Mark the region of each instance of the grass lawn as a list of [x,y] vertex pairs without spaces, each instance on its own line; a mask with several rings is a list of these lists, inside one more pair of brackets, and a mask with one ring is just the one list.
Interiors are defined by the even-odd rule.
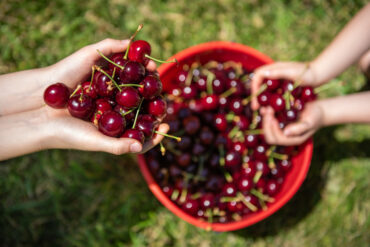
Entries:
[[[101,153],[91,153],[68,150],[50,150],[0,162],[0,246],[243,246],[370,246],[370,126],[360,125],[348,125],[323,129],[316,134],[314,156],[308,177],[295,197],[273,216],[249,228],[229,233],[216,233],[200,230],[179,219],[163,207],[149,191],[132,156],[126,155],[119,157]],[[266,1],[206,0],[199,1],[99,0],[14,1],[4,0],[0,2],[0,74],[52,64],[83,46],[108,37],[121,39],[129,37],[139,23],[144,23],[144,28],[138,38],[148,40],[152,45],[153,56],[164,58],[192,45],[213,40],[226,40],[240,42],[255,48],[277,60],[312,60],[331,40],[335,35],[367,1],[363,0],[350,1],[340,0],[326,1],[272,0]],[[351,93],[362,89],[367,82],[356,67],[352,67],[335,80],[347,82],[343,87],[326,92],[323,97]]]

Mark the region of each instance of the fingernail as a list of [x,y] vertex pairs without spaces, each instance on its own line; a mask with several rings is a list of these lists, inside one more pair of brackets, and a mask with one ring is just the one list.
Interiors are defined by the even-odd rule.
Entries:
[[267,76],[269,76],[271,74],[269,70],[265,70],[267,71],[264,71],[264,75]]
[[130,145],[130,152],[136,153],[141,151],[142,148],[140,144],[138,143],[134,143]]
[[283,133],[284,133],[284,135],[288,136],[292,133],[291,132],[289,129],[285,129]]

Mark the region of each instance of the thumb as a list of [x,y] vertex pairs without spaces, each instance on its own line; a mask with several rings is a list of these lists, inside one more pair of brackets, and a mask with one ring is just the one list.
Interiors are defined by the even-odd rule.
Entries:
[[141,151],[142,149],[142,144],[141,144],[136,140],[129,138],[113,138],[106,136],[102,136],[99,141],[95,142],[95,147],[97,150],[95,151],[101,151],[111,153],[117,155],[119,155],[131,152],[132,153],[137,153]]
[[309,130],[310,128],[310,126],[308,122],[304,121],[300,121],[298,122],[292,123],[285,127],[284,131],[284,135],[289,136],[298,136],[303,134]]
[[108,38],[96,43],[89,46],[95,53],[97,49],[98,50],[107,56],[113,53],[116,53],[125,51],[128,45],[129,41],[130,40],[117,40]]

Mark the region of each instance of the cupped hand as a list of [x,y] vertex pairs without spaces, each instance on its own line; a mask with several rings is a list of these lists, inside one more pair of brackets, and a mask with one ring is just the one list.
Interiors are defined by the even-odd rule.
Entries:
[[[296,62],[278,62],[262,66],[255,70],[251,83],[251,91],[252,95],[256,95],[258,92],[260,87],[265,79],[285,79],[295,81],[299,81],[300,85],[309,85],[315,87],[317,83],[315,81],[315,77],[313,72],[308,63]],[[252,98],[251,106],[253,110],[258,110],[259,106],[256,96]]]
[[[129,40],[117,40],[108,38],[101,41],[97,43],[89,45],[84,47],[50,67],[50,84],[57,82],[61,82],[73,89],[80,83],[84,82],[86,80],[90,80],[89,76],[92,71],[92,67],[96,64],[101,64],[104,60],[97,51],[98,50],[103,54],[108,57],[114,53],[124,52],[129,44]],[[150,61],[147,66],[147,70],[154,71],[156,68],[156,64],[152,61]]]
[[[51,148],[74,149],[89,151],[101,151],[119,155],[127,153],[143,153],[149,150],[162,141],[163,136],[155,134],[152,139],[143,144],[134,139],[126,138],[116,138],[107,136],[98,131],[98,130],[93,124],[71,116],[67,110],[57,110],[47,107],[46,112],[47,110],[48,121],[47,125],[49,136],[45,144],[46,148]],[[166,134],[170,128],[167,124],[160,124],[158,131]]]
[[272,145],[281,145],[286,146],[299,145],[303,143],[319,129],[323,124],[323,111],[321,107],[319,102],[310,102],[305,105],[305,109],[301,113],[299,120],[286,126],[283,130],[279,126],[278,120],[274,116],[274,110],[270,107],[265,107],[261,108],[263,131],[266,142]]

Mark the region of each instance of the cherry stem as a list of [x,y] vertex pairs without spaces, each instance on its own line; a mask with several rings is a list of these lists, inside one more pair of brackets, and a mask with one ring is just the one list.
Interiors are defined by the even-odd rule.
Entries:
[[245,199],[244,195],[240,192],[238,192],[237,195],[238,199],[239,197],[240,199],[246,207],[247,207],[252,211],[254,212],[258,210],[258,208],[254,205]]
[[273,157],[269,157],[268,161],[268,165],[270,169],[275,169],[276,167],[276,165],[274,161]]
[[143,24],[140,24],[134,34],[130,37],[128,46],[125,52],[124,59],[126,59],[127,61],[128,53],[129,49],[133,40],[139,31],[143,28]]
[[121,92],[122,91],[121,89],[114,79],[107,73],[99,67],[97,66],[95,66],[96,70],[102,73],[108,77],[113,83],[117,89]]
[[95,67],[93,65],[92,67],[92,73],[89,87],[91,89],[93,81],[95,71]]
[[207,62],[203,67],[207,69],[216,68],[217,68],[218,64],[218,62],[213,60],[208,62]]
[[213,95],[213,88],[212,83],[215,78],[215,74],[210,71],[205,69],[205,70],[202,71],[203,73],[207,75],[207,83],[206,81],[207,85],[206,85],[207,87],[207,93],[211,95],[212,93]]
[[244,134],[247,135],[259,135],[263,134],[263,129],[252,129],[244,131]]
[[154,133],[164,136],[170,138],[174,139],[179,142],[181,141],[181,138],[179,137],[164,133],[158,131],[154,131]]
[[298,79],[294,82],[293,89],[294,89],[299,86],[302,82],[302,78],[305,73],[306,73],[309,68],[310,70],[310,64],[306,62],[305,64],[305,68],[304,69],[298,77]]
[[78,85],[71,95],[70,94],[70,98],[74,96],[81,87],[81,85]]
[[274,202],[274,199],[266,195],[265,195],[259,191],[255,189],[251,189],[251,194],[255,195],[258,198],[264,201],[270,202]]
[[129,114],[137,108],[133,108],[128,111],[123,113],[121,109],[120,112],[120,113],[122,117],[123,117]]
[[285,154],[281,154],[273,152],[269,155],[272,157],[276,159],[283,160],[285,160],[289,157]]
[[258,199],[261,206],[264,211],[268,209],[267,208],[265,201],[264,203],[264,200],[261,200],[259,197]]
[[164,156],[166,152],[166,148],[164,146],[162,142],[160,142],[159,145],[160,145],[160,149],[162,156]]
[[132,128],[133,129],[135,129],[137,120],[141,107],[142,104],[144,99],[141,99],[141,100],[136,112],[133,125]]
[[250,126],[250,130],[254,130],[257,126],[257,122],[258,112],[257,110],[253,112],[252,124],[251,122]]
[[178,150],[177,150],[170,145],[167,145],[166,148],[167,150],[176,155],[181,155],[181,152]]
[[188,74],[186,78],[185,83],[186,86],[190,86],[193,78],[193,72],[194,68],[191,68],[188,72]]
[[[314,93],[317,94],[318,94],[331,88],[338,86],[336,83],[336,81],[334,81],[329,83],[328,83],[320,86],[314,89]],[[339,86],[343,86],[345,84],[342,82],[340,82]]]
[[137,87],[142,88],[145,86],[138,84],[122,84],[117,86],[121,88],[122,87]]
[[234,126],[232,130],[230,131],[228,136],[230,139],[234,138],[235,135],[240,131],[239,126],[235,125],[237,126]]
[[223,65],[225,69],[229,68],[230,67],[236,70],[234,71],[238,74],[236,75],[241,75],[243,72],[241,63],[239,63],[232,61],[228,61],[223,64]]
[[120,65],[118,65],[118,64],[114,62],[103,54],[97,49],[97,51],[101,57],[102,57],[107,61],[112,64],[116,66],[122,70],[124,69],[124,67]]
[[220,166],[225,166],[225,159],[224,155],[225,157],[225,153],[224,146],[222,145],[218,145],[218,149],[220,154],[220,158],[219,160]]
[[253,182],[256,184],[260,179],[263,174],[262,175],[262,171],[258,170],[255,174],[253,178]]
[[156,62],[161,63],[177,63],[178,65],[178,61],[175,57],[173,60],[167,61],[161,60],[154,58],[151,56],[147,54],[145,54],[145,57],[150,59]]
[[232,176],[231,175],[231,174],[226,171],[224,171],[224,175],[225,179],[228,183],[231,183],[233,180]]
[[240,201],[240,198],[232,197],[221,197],[220,202],[224,203],[227,202],[236,202]]
[[245,105],[246,105],[254,98],[259,96],[267,87],[267,86],[268,85],[265,84],[261,85],[261,86],[257,93],[252,95],[252,94],[246,98],[242,100],[242,104]]
[[288,89],[285,93],[284,91],[283,97],[285,100],[285,106],[286,110],[290,110],[290,100],[291,96],[292,96],[290,91]]
[[187,189],[183,189],[181,192],[180,199],[178,200],[182,203],[184,203],[186,199],[188,192],[188,190]]
[[176,188],[171,195],[171,200],[175,201],[178,197],[179,196],[179,192]]
[[206,215],[208,219],[208,221],[211,225],[213,222],[213,215],[212,208],[211,210],[210,208],[206,210]]
[[228,97],[237,91],[238,90],[234,87],[233,87],[229,89],[221,94],[220,93],[220,98],[226,98]]
[[235,117],[236,116],[232,113],[228,113],[226,116],[226,119],[229,123],[229,121],[233,121]]

